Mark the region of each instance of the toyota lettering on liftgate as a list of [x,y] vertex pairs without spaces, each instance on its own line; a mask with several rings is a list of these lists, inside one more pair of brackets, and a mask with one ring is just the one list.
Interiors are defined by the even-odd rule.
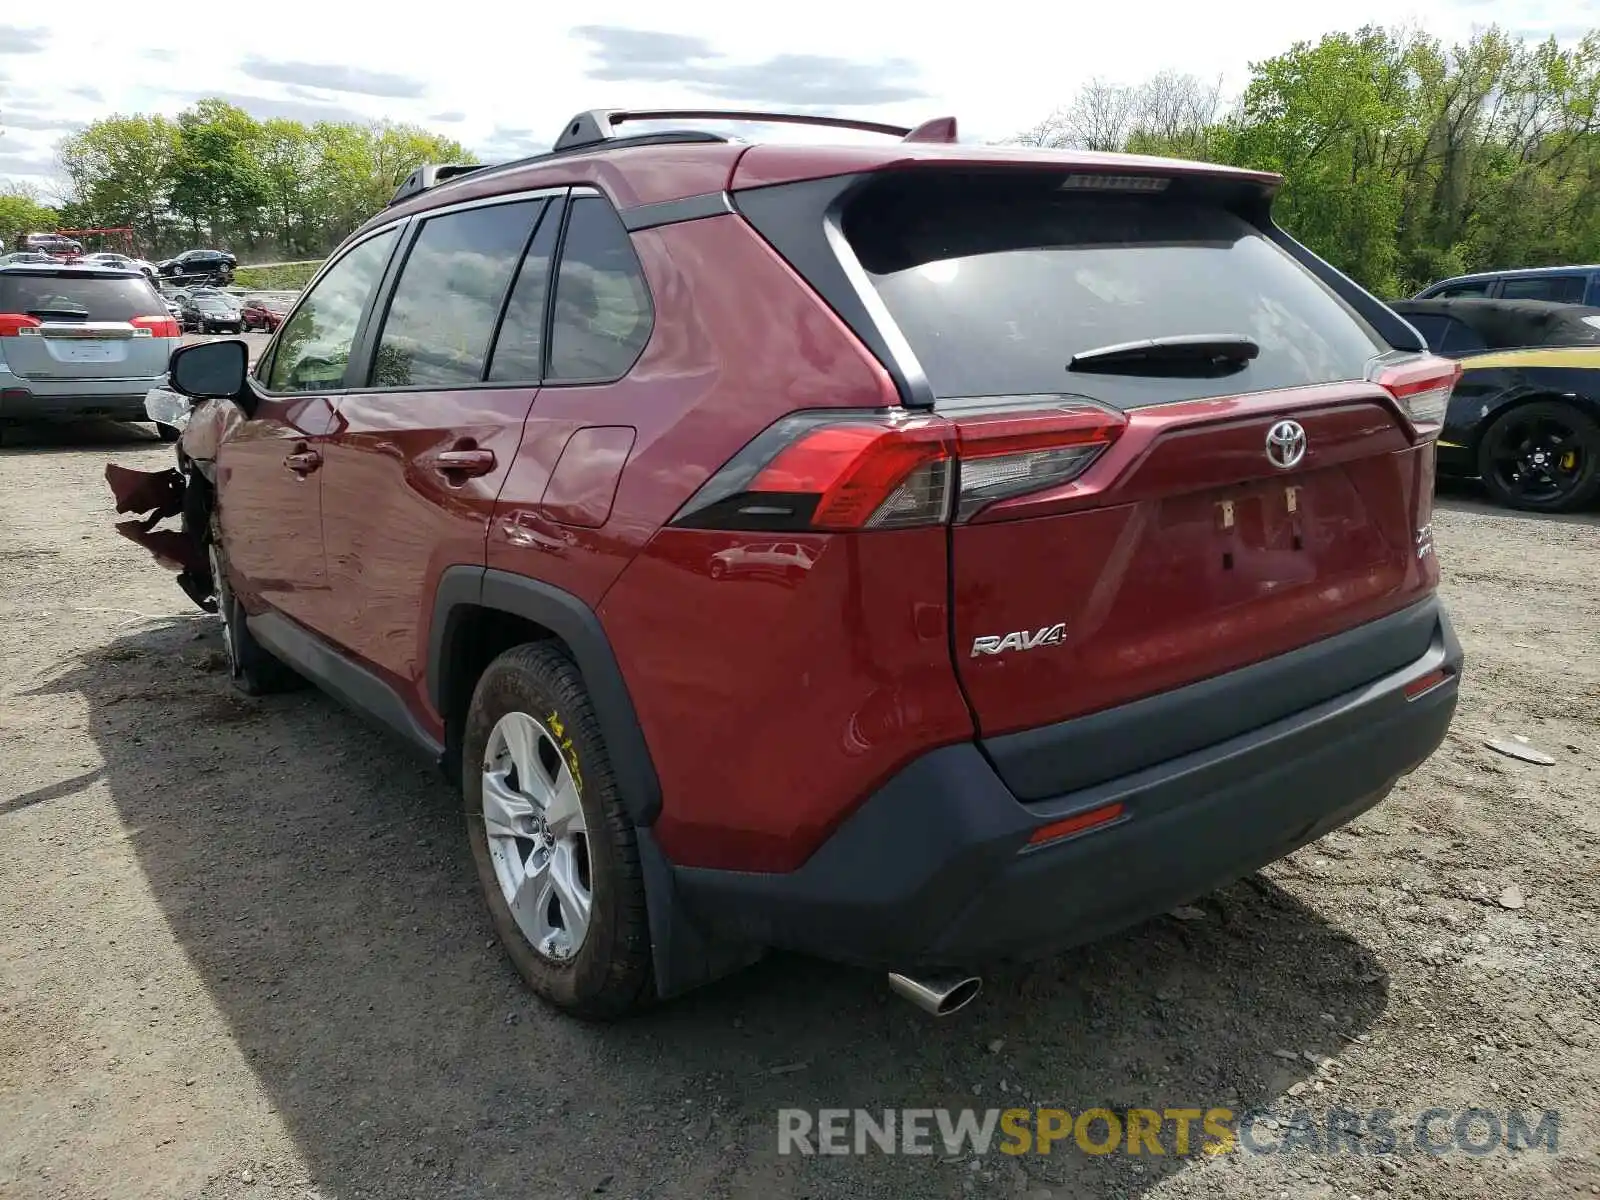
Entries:
[[[838,117],[650,111],[582,112],[543,156],[494,166],[420,167],[312,279],[252,369],[238,341],[184,347],[172,357],[171,389],[194,403],[171,473],[108,472],[130,527],[220,619],[235,682],[252,694],[310,679],[403,739],[459,784],[478,881],[509,956],[536,992],[573,1014],[612,1017],[700,985],[778,946],[874,968],[921,1008],[944,1014],[972,998],[985,962],[1040,956],[1117,930],[1239,878],[1356,817],[1435,751],[1453,718],[1463,657],[1439,599],[1430,528],[1436,438],[1459,366],[1427,352],[1415,329],[1275,225],[1277,176],[1199,163],[957,143],[952,119],[907,129]],[[878,145],[747,144],[697,126],[713,118],[860,127],[885,136]]]

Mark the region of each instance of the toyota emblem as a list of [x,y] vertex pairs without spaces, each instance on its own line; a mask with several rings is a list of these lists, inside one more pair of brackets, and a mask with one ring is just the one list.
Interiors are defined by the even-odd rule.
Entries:
[[1266,455],[1272,464],[1281,469],[1291,469],[1301,463],[1307,448],[1307,436],[1305,430],[1297,421],[1283,420],[1273,425],[1267,433],[1266,442]]

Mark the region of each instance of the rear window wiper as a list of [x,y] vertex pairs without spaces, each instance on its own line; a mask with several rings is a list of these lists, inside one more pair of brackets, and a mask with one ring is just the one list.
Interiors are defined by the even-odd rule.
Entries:
[[1261,353],[1259,344],[1249,337],[1233,334],[1195,334],[1169,336],[1104,346],[1074,354],[1068,364],[1068,370],[1077,372],[1188,376],[1232,373],[1242,368]]
[[25,311],[29,315],[44,320],[48,319],[87,320],[90,314],[87,309],[41,308],[32,308]]

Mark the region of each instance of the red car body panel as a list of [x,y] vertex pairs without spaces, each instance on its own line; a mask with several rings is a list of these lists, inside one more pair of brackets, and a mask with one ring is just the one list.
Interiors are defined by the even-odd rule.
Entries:
[[628,675],[665,792],[673,797],[654,827],[668,857],[682,865],[754,871],[788,871],[796,868],[877,784],[921,751],[972,737],[972,721],[949,666],[946,541],[940,529],[906,530],[863,539],[846,535],[801,536],[814,558],[798,579],[711,575],[711,555],[730,546],[773,538],[671,529],[662,531],[607,596],[601,615]]
[[310,395],[287,398],[263,398],[250,420],[237,423],[218,444],[216,463],[217,515],[232,565],[237,573],[236,590],[251,612],[269,605],[316,631],[328,629],[331,607],[321,525],[321,482],[315,470],[302,473],[288,467],[291,454],[321,452],[337,426],[336,401],[332,397]]
[[[1414,553],[1414,531],[1427,523],[1432,496],[1419,491],[1421,465],[1433,449],[1413,447],[1386,395],[1347,385],[1137,409],[1113,448],[1071,486],[993,505],[953,535],[957,669],[985,737],[1086,714],[1253,663],[1415,603],[1437,585],[1437,562]],[[1068,627],[1068,643],[1047,655],[976,656],[971,649],[978,636],[1056,624]],[[1301,421],[1313,449],[1288,481],[1260,452],[1268,427],[1286,414]]]
[[[620,210],[654,307],[654,326],[635,363],[611,383],[500,386],[481,378],[457,390],[342,390],[321,396],[261,397],[249,421],[197,414],[183,444],[193,458],[215,458],[218,512],[238,595],[252,617],[283,614],[335,653],[322,662],[404,710],[428,753],[448,762],[474,679],[442,678],[478,650],[456,627],[489,606],[492,581],[523,583],[553,608],[501,611],[514,634],[565,638],[606,728],[615,774],[633,790],[639,856],[652,865],[652,940],[686,913],[737,944],[809,947],[864,963],[956,961],[1012,938],[1040,947],[1054,937],[1115,926],[1249,871],[1366,808],[1437,745],[1453,709],[1459,650],[1433,598],[1439,577],[1428,537],[1434,453],[1429,433],[1397,393],[1360,381],[1201,399],[1119,406],[1081,475],[976,508],[956,508],[976,409],[937,403],[916,413],[898,354],[862,332],[862,321],[894,323],[868,280],[845,305],[739,192],[880,171],[1027,167],[1214,180],[1260,223],[1277,176],[1130,156],[918,143],[836,147],[750,146],[699,141],[598,149],[464,175],[387,208],[366,229],[453,205],[538,189],[596,188]],[[903,527],[823,522],[820,484],[804,510],[757,506],[705,518],[693,503],[767,436],[834,408],[895,437],[940,438],[941,508]],[[1211,739],[1150,760],[1138,757],[1161,702],[1181,721],[1219,695],[1330,642],[1372,669],[1337,695],[1301,688],[1250,728],[1201,721]],[[1112,760],[1138,767],[1112,778],[1085,775],[1083,729],[1138,708]],[[1115,798],[1115,820],[1036,847],[1033,835]],[[1305,460],[1275,466],[1268,431],[1288,417],[1301,425]],[[171,506],[167,491],[118,478],[119,500]],[[1403,689],[1427,668],[1451,681],[1424,704]],[[792,494],[757,484],[764,460],[720,499]],[[1359,783],[1324,788],[1327,761],[1353,760]],[[1016,633],[1028,652],[978,651]],[[1056,737],[1075,767],[1052,776]],[[370,317],[349,354],[371,353]],[[1404,353],[1373,334],[1374,360]],[[1300,760],[1312,774],[1275,791]],[[1009,387],[1001,407],[1038,397]]]
[[241,317],[245,323],[245,329],[251,329],[258,326],[268,332],[275,332],[282,321],[284,314],[260,303],[246,303],[241,308]]
[[[432,600],[440,574],[451,565],[482,565],[496,498],[514,465],[536,388],[348,394],[339,399],[337,427],[323,445],[322,541],[328,566],[329,598],[319,630],[378,671],[395,687],[417,718],[434,731],[443,732],[441,718],[428,704],[425,672]],[[489,451],[493,467],[475,476],[451,470],[441,455],[464,450]]]

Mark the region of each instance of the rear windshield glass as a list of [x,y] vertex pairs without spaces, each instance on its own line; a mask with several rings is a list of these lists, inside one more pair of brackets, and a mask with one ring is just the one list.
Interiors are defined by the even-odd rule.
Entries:
[[60,321],[80,320],[125,322],[140,316],[166,315],[165,308],[152,287],[142,276],[88,276],[81,274],[0,272],[0,312],[31,315],[44,319]]
[[[1202,199],[1062,192],[1057,180],[907,174],[877,182],[846,212],[845,234],[940,398],[1073,392],[1128,406],[1364,378],[1370,358],[1387,350],[1365,323],[1275,244],[1239,217]],[[1082,351],[1152,338],[1199,334],[1244,335],[1260,345],[1260,355],[1240,370],[1210,378],[1067,372],[1068,360]]]

